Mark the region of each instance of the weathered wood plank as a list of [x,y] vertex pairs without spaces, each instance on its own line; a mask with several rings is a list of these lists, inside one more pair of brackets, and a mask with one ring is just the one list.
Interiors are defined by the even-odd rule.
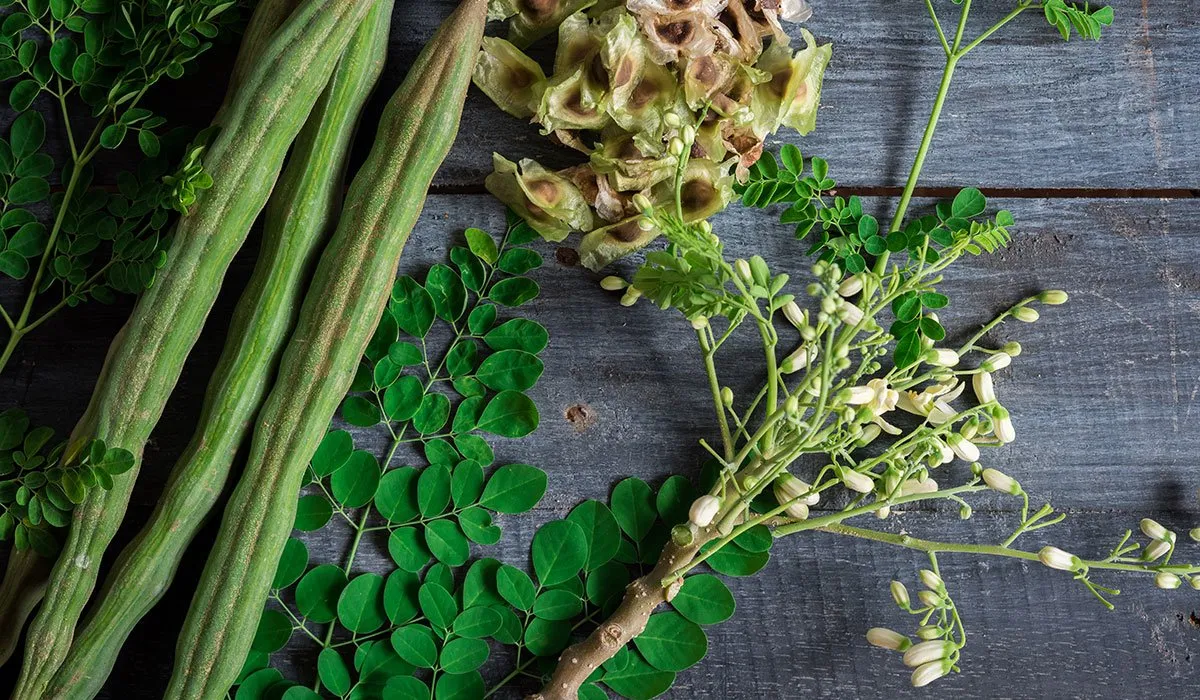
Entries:
[[[954,301],[943,317],[953,332],[965,332],[1017,297],[1043,287],[1062,287],[1073,295],[1071,304],[1049,310],[1037,324],[1005,327],[996,340],[1018,339],[1027,350],[998,380],[998,390],[1017,420],[1018,443],[988,456],[989,462],[1018,476],[1030,491],[1073,513],[1053,538],[1088,552],[1107,551],[1119,533],[1147,514],[1181,531],[1196,523],[1199,434],[1192,428],[1200,370],[1200,264],[1193,259],[1200,205],[1197,200],[1013,200],[993,202],[1016,212],[1021,232],[1007,252],[968,261],[952,271],[946,284]],[[553,246],[539,246],[550,263],[537,274],[544,294],[526,310],[552,331],[546,374],[535,392],[543,413],[542,427],[532,440],[498,444],[499,458],[538,464],[551,474],[549,496],[533,516],[505,518],[505,543],[494,551],[521,562],[535,523],[561,515],[581,498],[605,496],[612,482],[631,473],[653,481],[673,472],[690,473],[702,456],[695,440],[711,433],[711,409],[685,325],[644,303],[624,310],[581,269],[556,262]],[[966,674],[934,686],[935,697],[1153,697],[1194,686],[1199,676],[1189,658],[1200,642],[1188,621],[1194,599],[1189,592],[1158,593],[1143,581],[1121,586],[1139,594],[1109,616],[1070,580],[1036,566],[951,558],[951,580],[973,625]],[[886,582],[896,573],[911,579],[922,558],[873,544],[817,535],[781,542],[777,561],[762,575],[736,583],[740,614],[714,632],[712,652],[703,666],[683,675],[672,697],[771,697],[906,694],[904,672],[896,659],[866,647],[860,636],[869,626],[906,624],[887,602]],[[88,397],[108,339],[123,319],[125,308],[94,306],[62,316],[30,339],[0,383],[0,410],[19,403],[60,430],[68,430]],[[148,515],[173,457],[189,435],[236,291],[248,273],[252,251],[242,258],[154,438],[121,544]],[[137,630],[110,686],[110,697],[154,697],[169,672],[162,650],[170,648],[213,529],[200,536],[167,602]],[[444,257],[447,237],[456,241],[467,224],[500,229],[503,211],[487,197],[432,196],[401,267],[414,275]],[[808,264],[801,247],[767,215],[733,210],[715,222],[734,254],[760,250],[774,266],[801,282]],[[988,541],[1012,525],[1012,499],[983,498],[975,519],[960,525],[953,513],[911,512],[893,524],[927,536],[948,532]],[[748,390],[759,378],[754,360],[724,363],[734,390]],[[593,419],[583,427],[566,420],[567,408],[586,404]],[[332,557],[342,543],[334,532],[313,546]],[[368,568],[383,555],[376,542],[361,564]],[[298,650],[295,665],[312,661]]]

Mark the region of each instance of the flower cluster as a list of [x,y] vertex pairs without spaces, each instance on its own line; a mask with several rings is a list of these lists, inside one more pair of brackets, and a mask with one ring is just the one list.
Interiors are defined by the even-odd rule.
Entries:
[[[639,193],[655,204],[674,203],[683,221],[700,221],[723,209],[732,198],[734,175],[743,177],[763,153],[764,139],[785,125],[805,134],[814,128],[822,78],[832,52],[803,30],[804,47],[794,51],[780,21],[803,21],[811,14],[802,0],[631,0],[627,3],[568,0],[508,1],[494,6],[493,17],[509,19],[509,38],[485,37],[474,78],[476,84],[504,111],[539,124],[544,134],[587,155],[587,163],[555,172],[528,158],[515,163],[495,153],[493,173],[485,181],[489,191],[524,217],[546,240],[559,241],[575,230],[585,233],[579,249],[584,265],[595,270],[648,244],[660,231],[639,226],[639,209],[632,200]],[[558,41],[551,75],[521,49],[556,30]]]

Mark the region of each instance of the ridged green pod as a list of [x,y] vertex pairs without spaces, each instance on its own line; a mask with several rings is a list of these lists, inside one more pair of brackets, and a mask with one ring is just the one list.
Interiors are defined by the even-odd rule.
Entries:
[[265,45],[260,56],[215,121],[220,129],[202,159],[214,182],[175,228],[167,262],[154,285],[143,294],[129,319],[112,344],[86,412],[72,434],[72,443],[95,437],[104,439],[109,446],[126,448],[138,458],[133,469],[115,478],[112,490],[92,490],[73,513],[63,550],[53,569],[41,609],[30,627],[23,670],[13,700],[39,700],[51,676],[44,671],[49,660],[60,658],[69,646],[74,629],[58,624],[61,619],[77,619],[93,590],[102,556],[124,516],[144,448],[216,298],[228,266],[268,198],[287,153],[355,30],[375,0],[303,0]]
[[174,671],[165,697],[172,700],[219,700],[236,679],[251,644],[280,554],[293,527],[297,494],[306,467],[352,379],[360,357],[381,316],[404,243],[416,221],[433,175],[453,143],[486,18],[486,0],[466,0],[445,22],[426,47],[384,111],[370,156],[351,185],[338,229],[322,255],[296,329],[281,362],[279,377],[258,419],[246,470],[232,495],[177,645]]
[[[0,586],[0,665],[5,664],[15,650],[26,620],[43,596],[53,563],[28,550],[13,550],[6,566],[4,578]],[[238,55],[233,68],[224,103],[228,103],[250,68],[257,63],[270,37],[294,9],[299,0],[260,0],[244,30]]]
[[[84,624],[42,697],[60,700],[94,698],[110,674],[122,646],[137,623],[155,605],[172,580],[182,556],[222,491],[236,454],[270,386],[281,352],[292,328],[317,254],[335,225],[342,197],[343,178],[357,119],[385,63],[392,1],[380,0],[357,31],[301,133],[266,210],[263,240],[253,274],[235,311],[221,358],[210,382],[198,429],[178,462],[150,520],[117,560]],[[61,624],[74,626],[76,620],[60,620]]]

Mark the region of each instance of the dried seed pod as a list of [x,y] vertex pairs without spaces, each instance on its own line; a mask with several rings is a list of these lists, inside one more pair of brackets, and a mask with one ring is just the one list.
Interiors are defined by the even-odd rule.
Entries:
[[519,165],[494,153],[493,158],[494,172],[485,178],[485,186],[491,193],[518,213],[546,240],[557,241],[564,239],[572,230],[591,230],[593,226],[593,215],[581,192],[572,182],[526,158]]
[[501,109],[514,116],[524,118],[533,117],[546,78],[540,66],[509,41],[496,37],[485,37],[474,69],[473,82]]

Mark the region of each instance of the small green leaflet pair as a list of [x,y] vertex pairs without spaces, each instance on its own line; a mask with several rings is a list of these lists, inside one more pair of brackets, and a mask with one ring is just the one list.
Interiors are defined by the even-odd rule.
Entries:
[[124,473],[134,466],[134,456],[127,449],[107,447],[103,440],[96,439],[84,444],[83,448],[68,454],[66,440],[50,445],[55,432],[49,427],[31,428],[29,418],[23,410],[13,408],[0,413],[0,541],[12,540],[17,549],[32,549],[42,556],[50,557],[57,553],[59,545],[53,531],[68,524],[71,511],[84,499],[91,488],[112,489],[114,476]]

